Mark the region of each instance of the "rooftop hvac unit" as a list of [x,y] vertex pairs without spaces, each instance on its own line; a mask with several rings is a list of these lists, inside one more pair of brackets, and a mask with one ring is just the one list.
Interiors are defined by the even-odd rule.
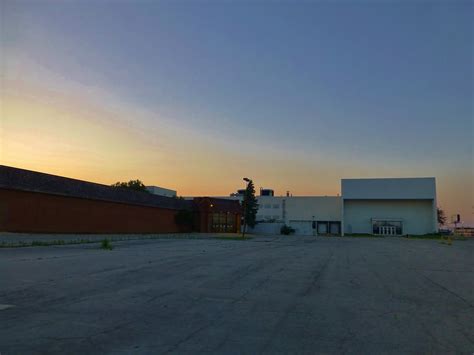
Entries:
[[272,189],[265,189],[261,188],[260,191],[260,196],[274,196],[274,190]]

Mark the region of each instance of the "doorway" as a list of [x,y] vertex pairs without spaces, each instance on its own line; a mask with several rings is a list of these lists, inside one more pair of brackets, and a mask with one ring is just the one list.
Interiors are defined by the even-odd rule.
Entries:
[[372,230],[373,234],[377,235],[392,236],[402,235],[403,231],[403,226],[401,220],[386,220],[372,219]]
[[337,221],[318,221],[317,224],[317,235],[340,235],[341,231],[341,222]]

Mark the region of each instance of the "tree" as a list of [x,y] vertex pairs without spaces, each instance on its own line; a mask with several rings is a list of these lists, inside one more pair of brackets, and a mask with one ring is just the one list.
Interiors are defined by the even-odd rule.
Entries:
[[146,187],[140,180],[136,179],[137,180],[131,180],[127,182],[115,182],[117,183],[111,185],[112,187],[119,188],[125,188],[133,190],[146,192],[149,193],[149,192]]
[[447,217],[446,216],[444,210],[442,210],[439,206],[437,209],[437,218],[438,224],[442,226],[445,225]]
[[244,220],[243,233],[243,237],[245,237],[246,226],[254,227],[256,224],[256,218],[258,207],[257,199],[255,196],[255,190],[254,185],[252,180],[248,180],[248,183],[244,195],[243,203],[244,211]]

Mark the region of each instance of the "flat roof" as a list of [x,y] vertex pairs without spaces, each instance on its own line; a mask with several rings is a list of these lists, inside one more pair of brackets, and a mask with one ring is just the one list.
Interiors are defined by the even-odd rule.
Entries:
[[44,173],[23,169],[0,165],[0,188],[57,195],[71,197],[105,201],[171,209],[189,209],[193,207],[192,202],[170,197],[161,196],[146,192],[136,191],[125,188],[118,188],[96,183]]

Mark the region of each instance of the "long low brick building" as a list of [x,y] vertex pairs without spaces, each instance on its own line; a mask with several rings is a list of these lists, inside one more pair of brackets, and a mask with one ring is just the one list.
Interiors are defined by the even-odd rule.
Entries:
[[[0,165],[0,231],[7,232],[62,233],[174,233],[195,231],[202,232],[237,232],[240,228],[241,208],[238,202],[218,199],[198,198],[190,201],[121,188],[117,188],[95,183]],[[193,225],[177,225],[175,218],[176,214],[181,211],[186,211],[193,216]]]

